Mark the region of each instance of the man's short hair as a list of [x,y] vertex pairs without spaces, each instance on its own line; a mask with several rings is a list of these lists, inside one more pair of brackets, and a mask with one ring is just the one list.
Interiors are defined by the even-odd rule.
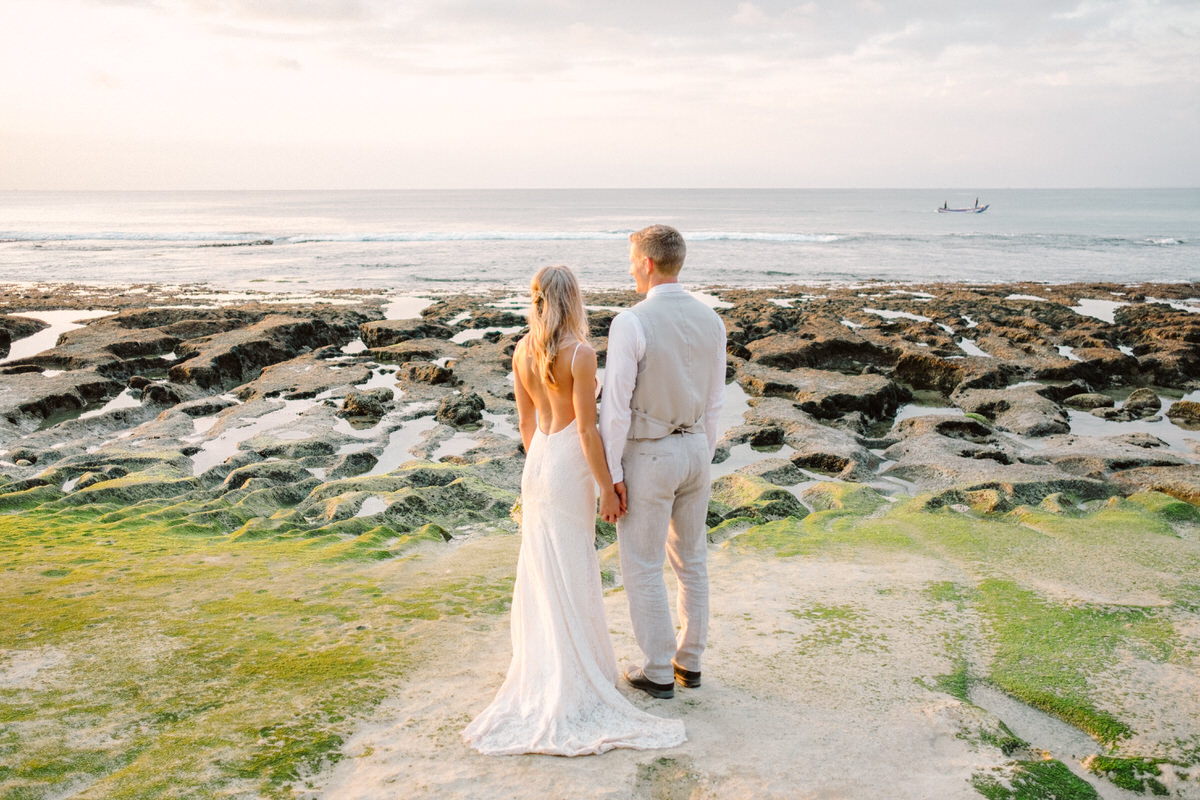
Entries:
[[686,245],[679,231],[667,225],[655,224],[630,234],[629,239],[643,256],[650,258],[661,272],[671,275],[677,275],[682,268],[686,254]]

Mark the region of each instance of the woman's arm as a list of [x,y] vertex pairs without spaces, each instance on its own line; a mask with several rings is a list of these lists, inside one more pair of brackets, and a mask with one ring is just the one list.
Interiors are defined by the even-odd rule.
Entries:
[[607,522],[615,522],[623,514],[618,496],[614,490],[601,438],[596,423],[595,381],[597,362],[595,351],[588,345],[580,345],[580,351],[572,366],[572,401],[578,430],[583,450],[593,477],[599,487],[600,517]]
[[518,414],[518,427],[526,454],[529,449],[537,423],[535,406],[531,395],[522,380],[522,365],[527,361],[527,353],[526,340],[522,339],[515,348],[512,363],[512,367],[514,379],[514,393]]

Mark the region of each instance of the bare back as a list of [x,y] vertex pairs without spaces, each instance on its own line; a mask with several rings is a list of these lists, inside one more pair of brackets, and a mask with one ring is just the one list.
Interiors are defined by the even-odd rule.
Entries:
[[523,339],[519,344],[514,354],[514,378],[519,384],[517,391],[523,389],[529,396],[537,413],[537,427],[543,433],[549,435],[566,428],[576,417],[573,399],[573,386],[572,363],[582,343],[577,342],[564,346],[555,359],[551,369],[555,381],[555,385],[546,384],[538,373],[527,340]]
[[559,433],[575,423],[585,459],[600,491],[600,512],[605,521],[615,522],[625,510],[616,491],[605,458],[602,441],[596,425],[597,355],[589,344],[577,341],[564,344],[551,366],[554,384],[543,381],[536,368],[529,339],[525,337],[516,347],[513,358],[514,388],[520,432],[525,451],[529,452],[536,433],[549,436]]

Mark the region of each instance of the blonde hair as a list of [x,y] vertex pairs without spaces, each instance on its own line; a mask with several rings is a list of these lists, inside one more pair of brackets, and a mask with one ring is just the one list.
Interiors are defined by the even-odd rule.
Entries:
[[652,259],[661,272],[670,275],[677,275],[682,268],[686,254],[686,244],[681,234],[674,228],[666,225],[656,224],[644,228],[629,235],[629,239],[643,256]]
[[555,358],[569,333],[582,342],[586,342],[588,337],[588,322],[577,280],[571,270],[564,266],[547,266],[537,272],[531,282],[531,293],[532,301],[529,315],[530,341],[536,372],[548,386],[555,384],[552,370]]

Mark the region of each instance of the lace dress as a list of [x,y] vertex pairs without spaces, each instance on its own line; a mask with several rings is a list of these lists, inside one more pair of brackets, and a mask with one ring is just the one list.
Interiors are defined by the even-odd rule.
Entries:
[[605,618],[597,556],[594,547],[595,489],[574,421],[565,428],[550,435],[535,431],[522,476],[522,537],[511,611],[512,662],[496,698],[463,732],[464,741],[482,753],[493,755],[536,753],[570,756],[601,753],[619,747],[642,749],[673,747],[687,740],[682,721],[656,717],[634,707],[616,688],[617,668]]

